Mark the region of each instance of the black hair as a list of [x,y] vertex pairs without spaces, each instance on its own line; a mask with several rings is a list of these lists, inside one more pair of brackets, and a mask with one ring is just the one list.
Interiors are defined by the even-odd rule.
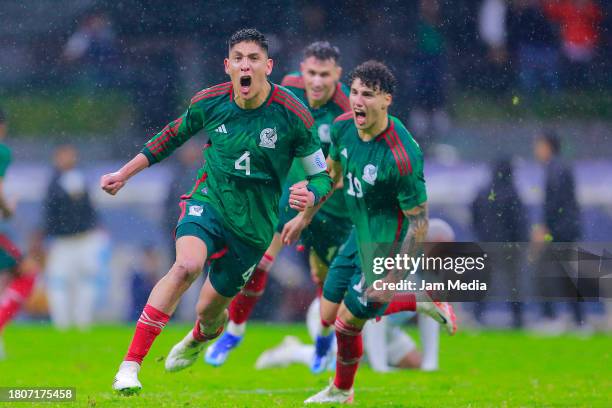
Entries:
[[268,53],[268,42],[266,38],[262,33],[257,30],[253,28],[248,28],[244,29],[241,29],[235,32],[230,38],[228,42],[229,49],[233,48],[237,44],[243,42],[254,42],[264,50],[267,55]]
[[549,145],[553,154],[558,155],[561,151],[561,139],[555,131],[551,129],[544,129],[538,135],[537,139],[543,141]]
[[321,61],[325,61],[331,59],[333,59],[335,63],[339,62],[341,55],[338,47],[332,45],[327,41],[318,41],[312,43],[305,48],[303,53],[304,55],[304,60],[310,57],[314,57]]
[[370,88],[384,92],[392,95],[395,90],[397,82],[394,75],[387,66],[380,62],[372,60],[370,60],[361,64],[352,70],[349,76],[351,85],[355,79],[360,79],[364,85]]

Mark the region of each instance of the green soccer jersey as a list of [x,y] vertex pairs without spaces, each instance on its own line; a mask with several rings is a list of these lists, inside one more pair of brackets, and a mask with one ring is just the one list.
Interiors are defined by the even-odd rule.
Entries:
[[[338,83],[333,96],[326,104],[317,109],[309,107],[309,109],[314,119],[314,127],[315,131],[318,135],[324,154],[327,157],[331,144],[330,129],[334,119],[343,113],[350,110],[350,106],[348,96],[349,90],[343,83]],[[327,213],[340,218],[348,218],[343,196],[341,191],[337,191],[330,197],[322,207],[320,211]],[[308,100],[306,95],[303,77],[297,72],[285,76],[281,84],[286,87],[291,91],[308,107]],[[304,171],[296,160],[291,168],[287,181],[292,184],[296,182],[304,179]]]
[[6,173],[6,171],[11,162],[11,152],[9,148],[9,147],[2,143],[0,143],[0,177],[4,177]]
[[[332,145],[330,156],[333,160],[341,162],[344,181],[344,195],[348,211],[356,229],[361,262],[365,272],[371,270],[372,256],[390,256],[390,253],[380,254],[380,250],[388,251],[394,249],[403,238],[407,229],[407,223],[402,211],[411,209],[427,200],[425,182],[423,172],[423,159],[421,151],[417,143],[399,120],[389,115],[389,125],[385,131],[375,138],[366,142],[360,139],[354,123],[352,113],[346,113],[337,118],[332,127]],[[366,273],[366,281],[370,285],[372,274]]]
[[278,220],[278,204],[285,179],[294,158],[300,158],[308,174],[309,188],[318,200],[331,190],[331,180],[325,170],[324,158],[318,140],[311,131],[314,120],[306,107],[286,88],[271,83],[271,91],[264,103],[256,109],[242,110],[234,101],[232,85],[228,82],[203,90],[194,96],[186,112],[146,143],[142,151],[152,164],[164,159],[198,131],[203,130],[209,135],[209,147],[204,149],[205,165],[199,170],[198,179],[187,197],[210,203],[220,214],[226,227],[244,241],[258,248],[267,248]]

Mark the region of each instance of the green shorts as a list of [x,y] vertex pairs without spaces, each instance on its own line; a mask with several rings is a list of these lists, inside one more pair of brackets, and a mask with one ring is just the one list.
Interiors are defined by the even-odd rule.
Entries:
[[21,252],[15,244],[4,234],[0,234],[0,272],[4,271],[8,271],[15,267],[21,260],[22,256]]
[[263,256],[265,249],[260,249],[246,243],[225,227],[219,214],[209,203],[191,199],[180,203],[182,211],[176,229],[176,239],[182,236],[194,236],[199,238],[206,244],[208,256],[210,282],[217,292],[226,297],[233,297],[243,288],[250,278],[257,264]]
[[354,316],[361,319],[370,319],[383,315],[387,307],[387,304],[375,302],[368,302],[364,297],[365,284],[360,263],[355,231],[353,228],[348,239],[340,248],[338,254],[331,265],[323,287],[323,297],[328,300],[334,303],[340,303],[344,300],[345,305]]
[[[308,227],[302,232],[300,241],[306,247],[314,251],[328,267],[337,254],[340,247],[346,240],[350,233],[352,226],[351,221],[347,218],[343,218],[332,215],[325,212],[324,208],[316,214]],[[289,192],[288,187],[282,195],[279,206],[279,222],[277,226],[277,232],[282,232],[284,225],[296,216],[297,212],[290,207],[288,202]]]

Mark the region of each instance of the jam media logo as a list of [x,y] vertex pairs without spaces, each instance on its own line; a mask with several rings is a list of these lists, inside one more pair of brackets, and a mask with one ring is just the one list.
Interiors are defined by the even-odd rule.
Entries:
[[371,185],[374,185],[375,181],[377,177],[377,167],[372,164],[368,164],[364,167],[362,179],[366,182]]
[[277,133],[276,128],[272,129],[273,128],[266,128],[261,131],[260,136],[260,142],[259,146],[272,149],[275,148],[275,144],[277,140]]

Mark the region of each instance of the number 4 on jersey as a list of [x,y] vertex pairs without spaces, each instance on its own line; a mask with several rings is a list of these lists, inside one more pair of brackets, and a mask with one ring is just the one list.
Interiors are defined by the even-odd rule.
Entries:
[[245,175],[249,175],[251,174],[250,167],[250,153],[249,151],[245,151],[235,162],[235,169],[238,170],[245,170]]

